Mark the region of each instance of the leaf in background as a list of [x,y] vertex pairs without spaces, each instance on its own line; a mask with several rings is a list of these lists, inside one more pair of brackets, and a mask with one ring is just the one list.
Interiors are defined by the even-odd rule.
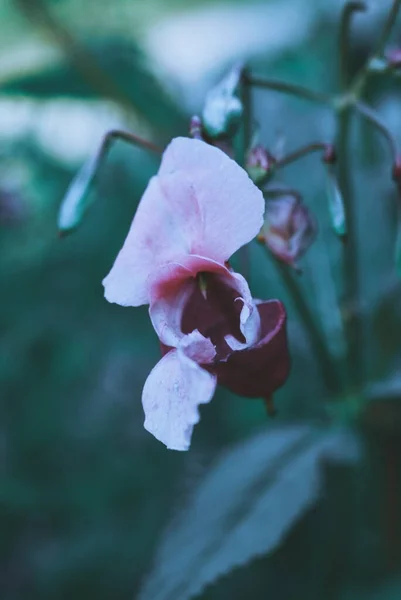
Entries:
[[359,590],[354,588],[348,590],[343,594],[341,596],[341,600],[399,600],[401,597],[401,580],[399,579],[393,579],[384,583],[372,589]]
[[[0,90],[3,94],[20,94],[43,98],[51,98],[55,96],[77,97],[90,99],[102,97],[107,97],[134,109],[137,113],[155,128],[169,133],[182,131],[184,122],[183,116],[164,88],[147,66],[145,58],[139,48],[135,44],[107,39],[85,43],[85,51],[86,61],[81,60],[79,70],[73,58],[50,69],[21,77],[17,75],[2,83]],[[96,71],[91,67],[96,64]]]
[[331,458],[338,461],[354,461],[358,453],[355,437],[343,431],[324,432],[307,425],[298,425],[278,428],[258,435],[226,452],[215,465],[200,485],[191,501],[178,518],[171,523],[163,538],[156,557],[154,568],[147,578],[139,596],[140,600],[186,600],[198,594],[208,585],[234,568],[245,564],[257,557],[272,551],[281,541],[290,528],[318,498],[321,484],[320,469],[320,459]]

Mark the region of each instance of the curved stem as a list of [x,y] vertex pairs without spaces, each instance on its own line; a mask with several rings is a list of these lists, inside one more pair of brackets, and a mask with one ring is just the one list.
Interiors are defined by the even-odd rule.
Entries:
[[250,86],[273,90],[274,91],[280,92],[297,97],[301,99],[307,100],[321,104],[330,105],[332,101],[330,96],[320,92],[314,91],[299,85],[256,76],[249,74],[248,73],[244,79],[244,83]]
[[351,93],[357,98],[361,97],[368,78],[371,72],[370,65],[377,59],[382,58],[386,44],[390,36],[396,21],[399,12],[401,8],[401,0],[393,0],[393,3],[382,30],[380,34],[370,58],[368,60],[357,75],[351,87]]
[[381,120],[378,114],[372,109],[367,105],[362,102],[356,102],[354,105],[355,111],[359,114],[366,120],[371,124],[381,133],[388,143],[392,155],[393,163],[394,165],[397,160],[399,154],[396,140],[386,126]]
[[345,5],[341,15],[339,39],[340,58],[339,71],[339,76],[342,89],[346,89],[348,82],[347,74],[348,72],[349,46],[349,38],[351,22],[355,12],[361,12],[366,11],[366,6],[365,2],[359,1],[351,1]]
[[313,152],[320,151],[324,153],[334,148],[331,146],[333,145],[321,142],[316,142],[302,147],[299,149],[280,159],[275,162],[275,168],[281,168],[286,166]]
[[394,0],[392,7],[389,13],[382,30],[381,34],[378,39],[376,45],[375,51],[373,52],[373,56],[378,57],[382,56],[386,44],[394,26],[399,12],[401,7],[401,0]]

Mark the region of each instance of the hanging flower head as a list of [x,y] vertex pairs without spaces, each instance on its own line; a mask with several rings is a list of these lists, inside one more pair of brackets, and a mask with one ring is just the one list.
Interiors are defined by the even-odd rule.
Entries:
[[210,402],[218,381],[242,395],[268,397],[287,378],[288,368],[285,328],[285,313],[281,303],[275,300],[258,304],[253,300],[246,279],[231,270],[227,263],[232,254],[257,235],[263,223],[264,201],[262,194],[239,165],[218,149],[196,139],[175,138],[165,150],[158,174],[151,179],[140,203],[126,240],[109,274],[104,281],[106,300],[125,306],[148,304],[151,321],[161,343],[164,356],[150,373],[144,387],[142,399],[145,415],[145,428],[170,449],[188,450],[194,424],[199,421],[198,404]]

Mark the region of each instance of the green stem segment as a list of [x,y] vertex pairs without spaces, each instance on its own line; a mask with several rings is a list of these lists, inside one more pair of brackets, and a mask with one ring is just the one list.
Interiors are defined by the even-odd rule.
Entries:
[[372,125],[380,132],[387,142],[389,146],[393,160],[393,164],[396,164],[399,154],[396,140],[386,126],[381,120],[377,113],[367,105],[362,102],[356,102],[354,105],[356,112]]
[[351,120],[352,116],[350,108],[343,110],[338,116],[338,137],[337,141],[338,155],[338,176],[340,188],[344,199],[344,207],[347,232],[347,242],[343,246],[343,293],[340,305],[344,332],[347,342],[347,354],[348,384],[351,389],[357,388],[362,382],[362,361],[361,352],[362,348],[361,333],[361,318],[359,310],[359,284],[358,249],[356,223],[356,208],[352,196],[352,189],[350,157],[348,152]]
[[331,105],[332,101],[330,96],[320,92],[314,91],[299,85],[280,81],[279,80],[269,79],[248,74],[245,74],[244,81],[245,85],[267,89],[283,93],[320,104]]
[[[317,142],[304,146],[290,154],[275,162],[275,168],[281,168],[286,166],[313,152],[319,151],[323,152],[324,158],[325,158],[327,154],[326,162],[334,162],[335,158],[335,154],[333,146],[329,144],[321,142]],[[331,160],[328,158],[331,157]]]
[[353,17],[356,12],[361,12],[366,11],[366,4],[361,1],[351,1],[346,4],[342,12],[340,24],[339,43],[340,54],[339,75],[342,90],[346,88],[348,84],[348,71],[349,45],[349,38],[351,22]]
[[[332,359],[325,340],[319,327],[317,319],[308,305],[303,292],[297,281],[288,266],[275,259],[273,260],[278,274],[281,280],[292,300],[295,309],[309,337],[310,343],[315,359],[319,365],[326,386],[331,395],[335,395],[339,393],[340,389],[340,385]],[[265,247],[267,252],[269,250]]]
[[376,44],[375,52],[373,53],[374,57],[380,58],[384,54],[385,46],[390,36],[396,21],[399,12],[401,8],[401,0],[394,0],[392,7],[389,13],[383,28],[380,36]]
[[117,139],[124,141],[130,144],[151,152],[160,156],[164,150],[153,143],[140,137],[135,134],[121,130],[112,130],[107,133],[103,139],[99,155],[105,155],[108,151],[110,147],[111,143]]
[[351,93],[356,99],[361,97],[368,78],[371,72],[371,65],[373,65],[375,61],[382,58],[384,53],[385,47],[391,34],[401,7],[401,0],[394,0],[391,8],[377,42],[370,58],[357,75],[351,87]]

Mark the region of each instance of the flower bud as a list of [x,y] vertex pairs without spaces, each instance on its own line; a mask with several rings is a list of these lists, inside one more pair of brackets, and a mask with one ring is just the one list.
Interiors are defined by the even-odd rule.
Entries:
[[329,211],[332,227],[335,233],[341,238],[345,239],[347,234],[347,226],[345,209],[343,197],[333,170],[328,168],[327,175],[327,194]]
[[263,241],[275,256],[282,261],[296,267],[296,262],[306,251],[314,240],[317,229],[316,221],[308,209],[302,202],[300,197],[295,193],[288,193],[283,190],[283,194],[275,198],[270,199],[266,201],[265,221],[261,233],[259,237],[259,241]]
[[63,199],[58,216],[58,223],[59,235],[63,236],[71,232],[80,224],[92,201],[89,195],[90,188],[96,173],[99,164],[100,156],[99,151],[85,163],[71,182]]
[[255,184],[260,185],[266,182],[273,174],[276,161],[274,157],[263,146],[258,144],[250,149],[248,153],[245,166],[249,176]]
[[209,91],[207,95],[202,115],[202,119],[205,131],[210,138],[227,137],[234,135],[239,125],[243,110],[242,103],[238,97],[237,93],[241,77],[242,69],[240,66],[236,66],[230,71],[222,81]]
[[189,134],[191,138],[202,140],[203,140],[203,129],[202,122],[201,118],[197,115],[193,115],[190,120],[189,130]]

